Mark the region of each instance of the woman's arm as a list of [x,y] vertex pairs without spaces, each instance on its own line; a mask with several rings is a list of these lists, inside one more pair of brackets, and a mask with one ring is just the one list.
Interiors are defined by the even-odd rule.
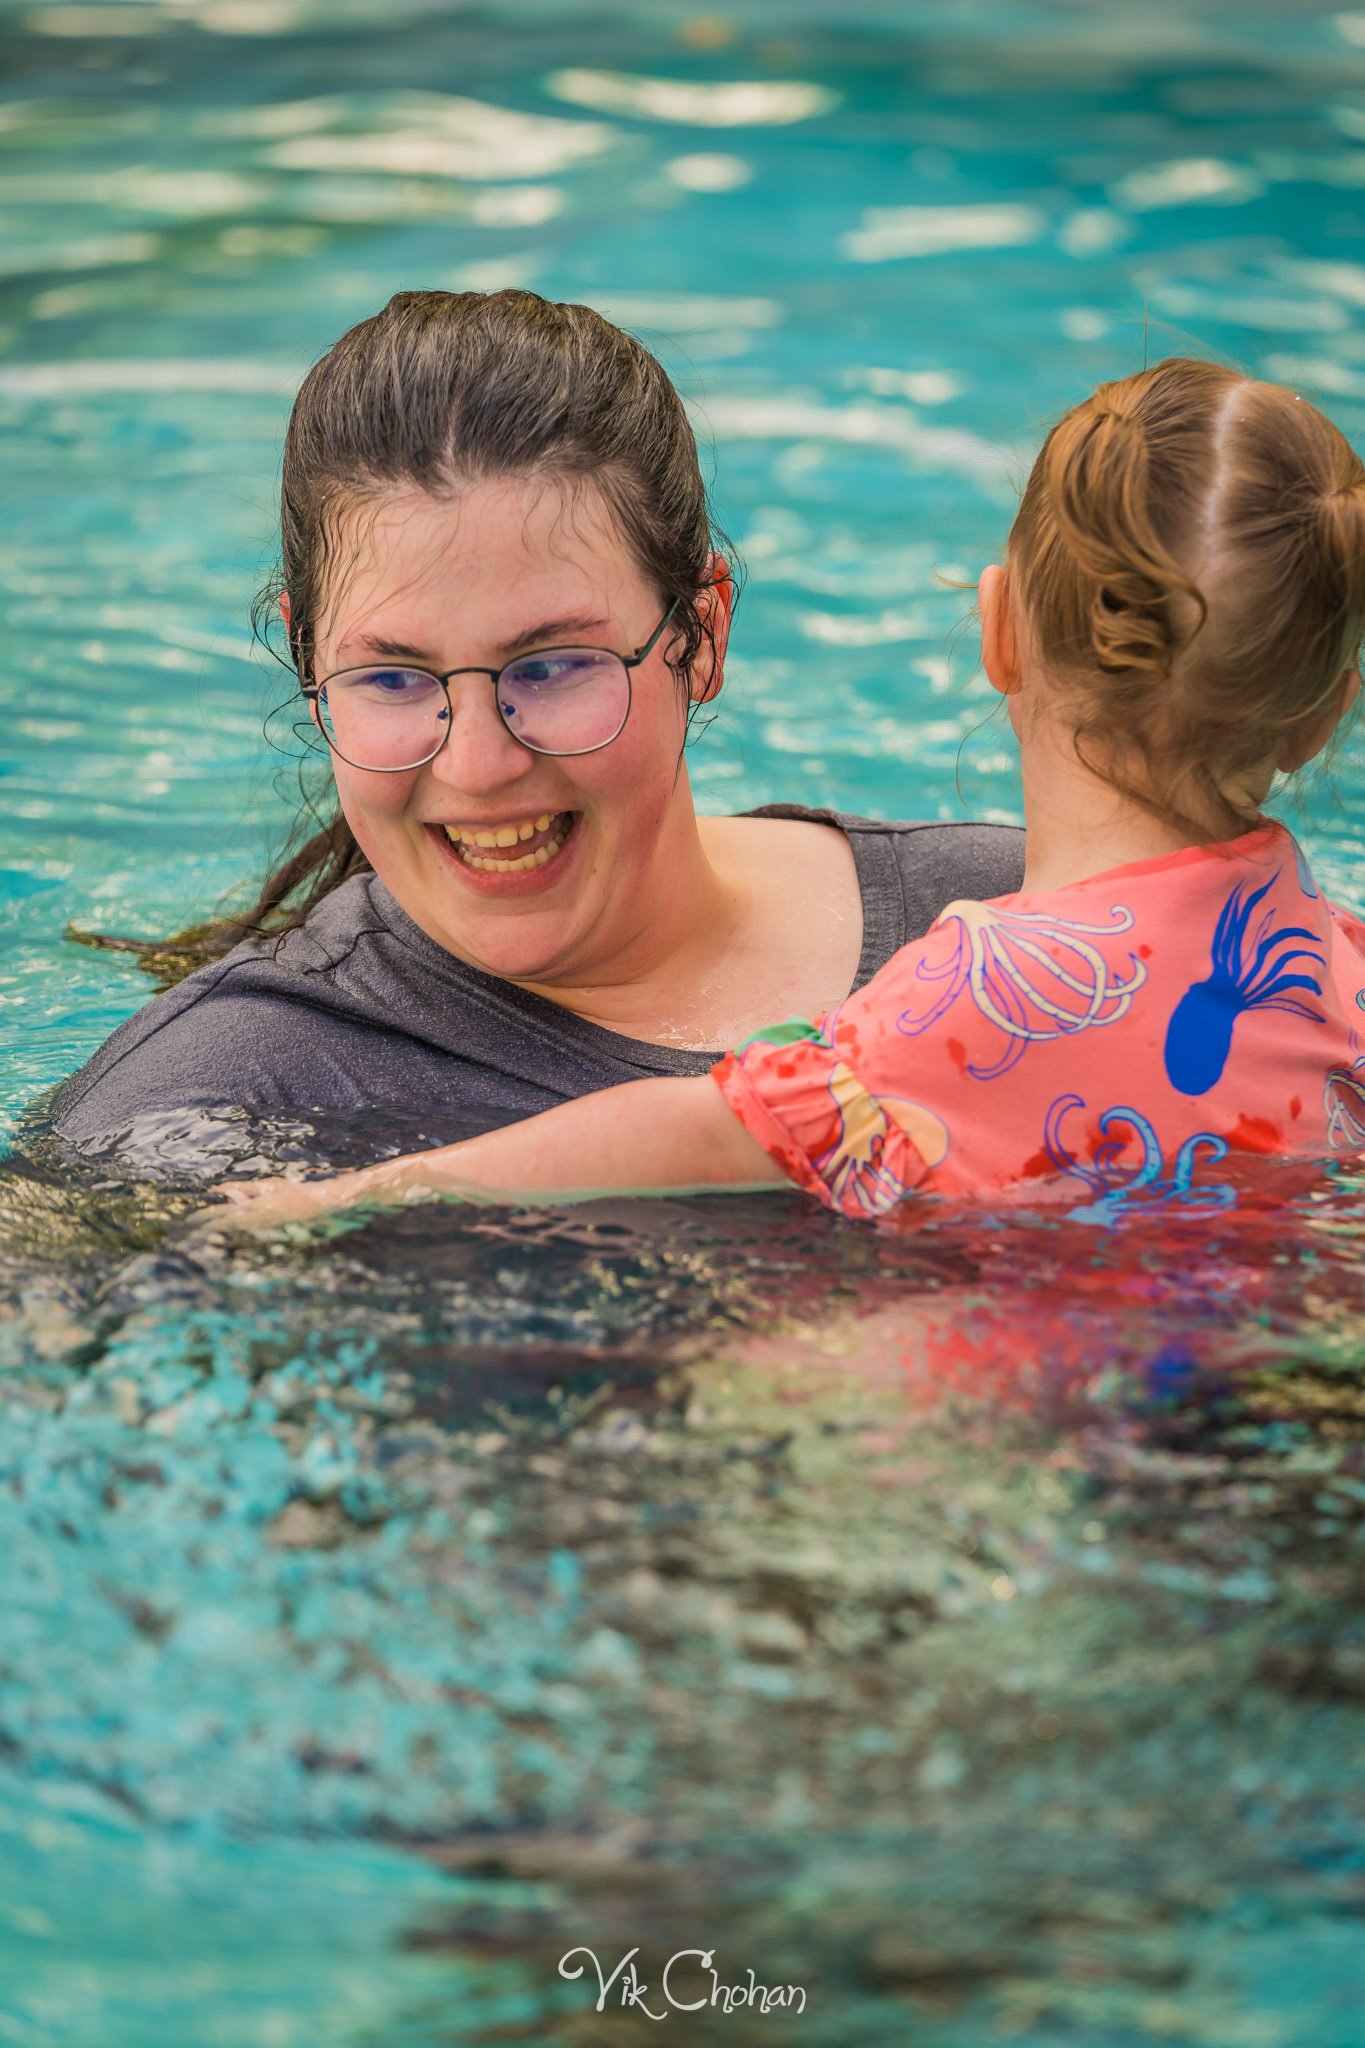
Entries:
[[550,1111],[461,1143],[395,1159],[363,1170],[305,1183],[279,1179],[222,1184],[218,1190],[231,1202],[266,1216],[299,1216],[357,1204],[397,1202],[432,1193],[499,1194],[566,1194],[782,1184],[787,1177],[729,1109],[712,1079],[650,1079],[617,1086],[563,1103]]

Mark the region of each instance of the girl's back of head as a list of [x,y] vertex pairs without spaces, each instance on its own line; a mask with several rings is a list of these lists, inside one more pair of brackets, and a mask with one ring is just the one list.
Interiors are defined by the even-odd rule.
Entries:
[[1054,426],[1032,470],[1008,544],[1007,568],[1037,662],[1065,708],[1081,759],[1124,792],[1183,825],[1242,826],[1248,814],[1228,793],[1270,761],[1288,759],[1330,713],[1344,671],[1354,665],[1365,620],[1365,466],[1341,433],[1304,398],[1215,364],[1176,357],[1099,389]]

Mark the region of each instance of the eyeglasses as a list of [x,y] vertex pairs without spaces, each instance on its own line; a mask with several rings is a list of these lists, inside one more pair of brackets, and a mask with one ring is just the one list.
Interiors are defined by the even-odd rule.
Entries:
[[647,642],[627,657],[598,647],[549,647],[522,655],[500,669],[462,668],[439,674],[418,667],[383,665],[343,670],[316,684],[301,685],[301,694],[313,701],[328,747],[349,765],[375,772],[400,772],[424,765],[440,751],[452,727],[449,681],[459,675],[483,675],[492,680],[497,711],[508,733],[532,752],[556,756],[584,755],[609,745],[625,727],[631,704],[631,672],[650,656],[678,607],[676,598]]

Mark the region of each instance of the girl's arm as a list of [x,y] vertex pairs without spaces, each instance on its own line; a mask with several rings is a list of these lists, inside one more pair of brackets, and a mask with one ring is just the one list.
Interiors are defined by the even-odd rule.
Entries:
[[558,1194],[781,1184],[788,1178],[737,1119],[710,1078],[652,1079],[617,1086],[566,1102],[545,1113],[464,1142],[384,1162],[377,1166],[306,1183],[276,1179],[222,1184],[217,1191],[233,1203],[269,1217],[299,1216],[360,1203],[389,1203],[440,1191],[471,1194]]

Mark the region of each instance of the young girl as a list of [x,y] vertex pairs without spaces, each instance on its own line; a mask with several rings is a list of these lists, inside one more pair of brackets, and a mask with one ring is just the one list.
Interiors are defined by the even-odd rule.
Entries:
[[925,1193],[989,1195],[1061,1175],[1084,1188],[1097,1214],[1153,1199],[1219,1207],[1234,1198],[1216,1167],[1231,1152],[1318,1155],[1365,1146],[1365,925],[1324,901],[1290,833],[1259,812],[1276,775],[1296,771],[1323,749],[1355,702],[1365,602],[1365,468],[1340,433],[1304,399],[1212,364],[1175,359],[1100,389],[1054,427],[1032,471],[1001,567],[986,569],[979,586],[984,669],[1005,700],[1021,748],[1028,852],[1022,891],[986,902],[955,902],[862,989],[815,1020],[792,1019],[755,1034],[701,1079],[652,1079],[604,1090],[464,1143],[318,1182],[225,1185],[227,1200],[275,1216],[441,1191],[554,1193],[791,1183],[851,1217],[878,1216]]

